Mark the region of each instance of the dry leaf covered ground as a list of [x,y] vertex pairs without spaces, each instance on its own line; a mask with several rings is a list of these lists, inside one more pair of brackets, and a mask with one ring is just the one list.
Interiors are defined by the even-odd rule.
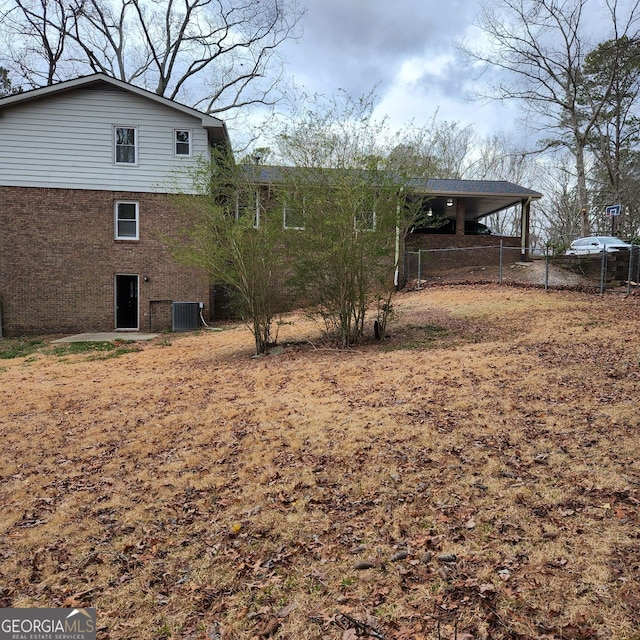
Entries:
[[224,331],[162,337],[116,359],[47,352],[0,362],[0,433],[2,440],[0,550],[0,607],[94,606],[102,639],[343,639],[356,638],[640,639],[640,451],[638,401],[640,383],[639,298],[479,285],[462,287],[440,286],[398,295],[389,339],[344,352],[322,344],[317,329],[302,316],[289,316],[279,329],[282,348],[263,358],[251,358],[252,339],[245,327],[227,327]]

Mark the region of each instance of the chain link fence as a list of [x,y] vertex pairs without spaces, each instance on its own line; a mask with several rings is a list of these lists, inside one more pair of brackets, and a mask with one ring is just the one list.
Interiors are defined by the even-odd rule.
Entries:
[[533,255],[527,250],[527,258],[522,260],[522,247],[507,246],[501,245],[418,249],[404,251],[404,270],[405,280],[409,288],[419,289],[434,283],[482,283],[517,284],[555,289],[588,290],[603,293],[607,290],[625,288],[628,294],[640,288],[640,245],[631,245],[629,250],[608,251],[586,255],[569,255],[553,256],[548,248],[543,255]]

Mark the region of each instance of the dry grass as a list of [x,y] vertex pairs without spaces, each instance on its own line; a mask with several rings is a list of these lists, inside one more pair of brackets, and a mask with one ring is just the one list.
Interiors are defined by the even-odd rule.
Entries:
[[1,362],[0,430],[3,444],[0,540],[0,607],[96,606],[101,639],[220,638],[348,639],[377,629],[377,637],[418,640],[442,637],[513,639],[546,638],[640,639],[640,574],[638,393],[640,384],[639,298],[484,286],[440,287],[399,295],[390,339],[351,351],[321,348],[315,327],[301,317],[291,316],[279,331],[284,353],[252,359],[252,338],[245,328],[159,340],[113,360],[91,360],[85,355],[38,354]]

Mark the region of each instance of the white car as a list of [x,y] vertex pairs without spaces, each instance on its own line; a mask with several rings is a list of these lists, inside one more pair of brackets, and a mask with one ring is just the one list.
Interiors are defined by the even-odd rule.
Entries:
[[623,249],[630,249],[631,245],[624,242],[617,237],[609,236],[593,236],[574,240],[566,251],[566,255],[584,255],[601,253],[606,248],[606,252],[614,252]]

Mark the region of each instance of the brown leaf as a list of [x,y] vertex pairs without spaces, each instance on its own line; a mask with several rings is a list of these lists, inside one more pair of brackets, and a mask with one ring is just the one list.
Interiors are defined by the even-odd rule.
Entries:
[[283,607],[276,612],[276,616],[279,618],[283,618],[287,617],[290,613],[296,609],[298,605],[294,602],[291,603]]
[[93,589],[88,589],[88,590],[76,593],[65,598],[62,606],[66,608],[82,608],[87,596],[93,592]]
[[70,596],[64,599],[62,606],[66,608],[81,608],[82,604],[82,599],[81,599],[74,595],[75,596]]
[[587,627],[580,625],[569,624],[561,628],[562,637],[566,638],[569,640],[589,640],[597,638],[597,635],[595,631]]
[[263,627],[261,633],[260,632],[261,637],[265,638],[272,637],[277,631],[281,625],[280,621],[274,618],[270,619]]

